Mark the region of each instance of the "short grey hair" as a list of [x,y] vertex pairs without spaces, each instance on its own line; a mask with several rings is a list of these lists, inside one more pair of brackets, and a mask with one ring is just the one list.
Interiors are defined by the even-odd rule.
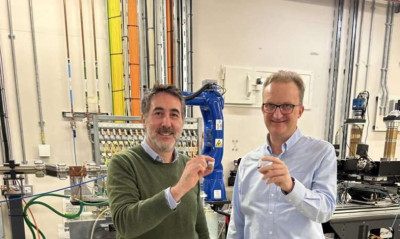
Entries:
[[264,82],[263,86],[263,90],[269,85],[273,83],[274,82],[282,82],[287,83],[291,82],[295,83],[299,90],[300,94],[300,102],[302,105],[303,101],[305,89],[305,85],[304,82],[299,74],[295,72],[289,71],[285,71],[281,70],[277,72],[268,77],[266,81]]
[[159,84],[155,84],[153,88],[150,90],[146,91],[141,101],[141,111],[144,116],[147,117],[149,112],[150,108],[151,99],[157,94],[163,92],[171,95],[177,98],[178,98],[181,103],[181,111],[182,119],[184,119],[185,111],[185,101],[180,90],[174,85]]

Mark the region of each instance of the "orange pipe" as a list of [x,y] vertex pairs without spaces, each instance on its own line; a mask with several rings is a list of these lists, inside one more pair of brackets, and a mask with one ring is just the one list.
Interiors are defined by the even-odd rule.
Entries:
[[130,108],[132,116],[140,116],[141,114],[140,97],[141,99],[140,91],[141,87],[140,76],[140,67],[139,62],[140,64],[139,51],[139,28],[138,24],[137,3],[138,0],[128,0],[128,25],[129,47],[129,51],[130,55],[129,60],[130,75],[131,87],[131,104]]

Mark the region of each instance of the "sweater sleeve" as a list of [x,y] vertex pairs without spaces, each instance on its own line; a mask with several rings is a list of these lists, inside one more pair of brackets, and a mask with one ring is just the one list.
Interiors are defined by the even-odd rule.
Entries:
[[209,239],[209,235],[207,223],[203,207],[203,202],[200,196],[201,191],[199,182],[198,185],[198,196],[197,194],[198,202],[197,218],[196,225],[196,230],[199,239]]
[[107,186],[108,194],[113,221],[117,232],[124,238],[130,238],[142,235],[151,230],[161,223],[166,217],[174,212],[169,206],[166,200],[164,191],[161,191],[150,198],[144,200],[140,200],[140,193],[138,188],[135,169],[128,163],[128,159],[122,154],[116,154],[113,157],[109,165],[108,171]]

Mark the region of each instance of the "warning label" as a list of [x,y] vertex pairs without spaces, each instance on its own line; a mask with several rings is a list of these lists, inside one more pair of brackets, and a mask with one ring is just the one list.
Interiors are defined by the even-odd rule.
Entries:
[[214,199],[221,199],[222,197],[222,191],[220,190],[215,190],[213,191],[214,197]]
[[215,147],[218,147],[219,148],[223,146],[223,139],[215,139]]
[[222,130],[223,126],[223,120],[221,119],[217,119],[216,122],[216,130]]

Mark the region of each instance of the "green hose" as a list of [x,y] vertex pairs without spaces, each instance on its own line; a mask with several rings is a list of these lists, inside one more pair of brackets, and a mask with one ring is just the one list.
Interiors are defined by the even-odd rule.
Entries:
[[[79,200],[77,200],[79,203],[80,208],[78,212],[74,214],[70,214],[70,213],[63,214],[55,209],[49,205],[45,203],[40,201],[35,201],[39,198],[46,196],[51,196],[65,198],[70,198],[70,196],[57,194],[50,193],[46,193],[46,194],[39,195],[33,198],[25,205],[23,213],[25,221],[32,234],[33,238],[34,239],[36,239],[36,236],[34,230],[36,227],[29,219],[26,212],[31,205],[38,204],[46,207],[58,215],[65,218],[69,219],[73,219],[80,216],[83,210],[83,206],[103,206],[108,205],[108,201],[101,202],[95,203],[89,203]],[[41,230],[37,228],[40,234],[43,238],[43,239],[47,239],[46,238]]]

